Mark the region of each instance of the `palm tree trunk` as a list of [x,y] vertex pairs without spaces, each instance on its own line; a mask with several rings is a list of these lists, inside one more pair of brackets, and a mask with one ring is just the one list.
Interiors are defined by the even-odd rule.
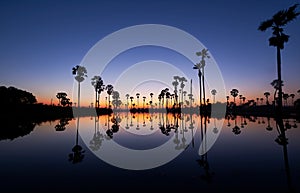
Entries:
[[[200,96],[199,95],[200,99],[200,109],[201,109],[202,103],[202,90],[201,77],[201,72],[199,68],[198,70],[199,84],[200,89],[199,87],[200,93],[199,92]],[[201,113],[201,112],[200,110],[200,115]]]
[[202,69],[202,77],[203,91],[203,98],[204,102],[203,100],[204,106],[206,106],[206,101],[205,92],[205,88],[204,75],[204,66]]
[[77,102],[78,106],[77,104],[78,108],[80,108],[80,82],[78,82],[78,104]]
[[281,116],[282,110],[282,87],[281,72],[281,56],[280,47],[277,46],[277,71],[278,77],[279,87],[278,92],[279,90],[278,96],[279,94],[278,99],[278,106],[277,113],[280,113],[277,115]]

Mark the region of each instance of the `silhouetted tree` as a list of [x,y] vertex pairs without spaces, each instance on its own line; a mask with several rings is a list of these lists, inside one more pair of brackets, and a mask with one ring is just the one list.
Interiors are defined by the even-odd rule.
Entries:
[[291,100],[292,105],[294,105],[294,100],[295,94],[290,94]]
[[125,95],[127,104],[127,110],[129,106],[129,99],[130,95],[128,94]]
[[0,89],[0,105],[3,106],[8,106],[26,104],[33,104],[37,102],[36,98],[32,93],[22,90],[18,89],[14,87],[10,87],[6,88],[5,86],[1,86]]
[[[286,35],[283,31],[283,27],[287,24],[293,20],[297,18],[297,17],[300,13],[295,11],[298,5],[299,4],[295,4],[287,9],[288,10],[282,10],[276,13],[272,18],[262,22],[259,27],[258,30],[262,31],[266,31],[269,28],[271,28],[273,32],[272,33],[272,37],[269,38],[269,45],[272,46],[276,47],[277,51],[277,74],[279,83],[283,82],[282,81],[281,74],[281,49],[284,49],[284,43],[288,42],[289,38],[289,35]],[[278,110],[279,116],[281,116],[282,102],[282,86],[283,85],[279,84],[278,91],[279,91],[278,104]]]
[[269,92],[265,92],[264,95],[266,98],[266,105],[269,105],[268,96],[269,98],[270,94]]
[[[205,88],[204,75],[205,59],[206,58],[210,58],[210,56],[208,54],[208,49],[202,49],[201,52],[196,52],[197,57],[198,56],[201,56],[201,61],[195,65],[194,65],[193,69],[198,69],[198,73],[200,89],[200,107],[202,104],[202,98],[201,83],[202,81],[203,87],[203,97],[204,105],[206,101],[205,94]],[[201,78],[202,76],[202,80],[201,82]],[[202,73],[201,71],[202,69]]]
[[179,76],[175,76],[173,77],[174,81],[173,80],[172,84],[174,87],[175,101],[175,102],[178,106],[179,103],[178,102],[178,92],[177,88],[179,84],[178,80],[181,78]]
[[239,92],[237,89],[232,89],[230,92],[230,93],[234,98],[234,104],[236,104],[235,101],[235,97],[237,97]]
[[139,99],[140,93],[136,93],[137,101],[137,108],[139,108]]
[[92,82],[90,83],[94,86],[95,92],[95,104],[98,109],[100,106],[99,101],[100,103],[100,96],[101,92],[103,92],[105,88],[104,82],[103,81],[101,77],[99,76],[94,76],[91,80]]
[[109,84],[109,85],[106,86],[106,88],[108,96],[108,99],[109,103],[108,101],[109,105],[109,108],[111,108],[110,94],[111,95],[113,91],[113,86]]
[[77,65],[78,66],[73,67],[72,70],[72,74],[75,75],[75,79],[78,83],[78,102],[77,104],[80,109],[80,83],[84,81],[87,76],[86,73],[87,75],[87,71],[85,67]]
[[67,93],[63,92],[58,92],[56,95],[56,97],[59,101],[59,105],[62,105],[61,101],[63,101],[61,100],[67,96]]
[[285,93],[284,92],[282,96],[285,102],[285,106],[287,106],[287,99],[289,98],[289,94]]

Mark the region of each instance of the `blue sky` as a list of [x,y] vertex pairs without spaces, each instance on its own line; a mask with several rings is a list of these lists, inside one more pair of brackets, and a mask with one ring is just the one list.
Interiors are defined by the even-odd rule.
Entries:
[[[92,46],[106,36],[113,32],[129,26],[141,24],[160,24],[169,25],[186,31],[202,42],[209,50],[218,64],[224,78],[226,89],[238,88],[240,92],[250,99],[262,94],[266,90],[273,92],[269,82],[276,78],[276,49],[268,46],[268,39],[271,35],[271,31],[261,32],[257,30],[260,22],[269,18],[279,10],[284,9],[300,1],[279,0],[275,1],[243,1],[231,0],[225,1],[221,0],[201,1],[104,1],[32,1],[12,1],[0,1],[0,22],[1,26],[0,35],[0,85],[15,86],[33,92],[39,99],[48,101],[55,96],[58,91],[65,91],[71,96],[74,79],[71,73],[71,68],[79,63]],[[300,58],[299,52],[300,44],[300,18],[286,26],[286,33],[291,36],[282,53],[283,79],[286,85],[284,90],[289,93],[296,93],[300,88],[299,64]],[[144,52],[146,59],[148,52]]]

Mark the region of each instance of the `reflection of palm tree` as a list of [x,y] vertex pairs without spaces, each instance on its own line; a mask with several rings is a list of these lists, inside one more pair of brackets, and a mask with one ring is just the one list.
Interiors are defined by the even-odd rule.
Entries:
[[288,158],[287,146],[288,144],[288,138],[286,136],[285,129],[283,125],[283,120],[280,118],[279,117],[276,121],[276,127],[279,134],[277,138],[275,140],[278,144],[283,146],[284,162],[287,179],[288,187],[289,191],[287,192],[294,192],[292,187],[291,178],[289,163]]
[[80,83],[84,81],[85,77],[87,77],[87,71],[85,67],[77,65],[78,66],[73,67],[72,70],[72,74],[77,76],[75,76],[75,79],[78,83],[78,102],[77,104],[80,109]]
[[66,129],[66,125],[68,125],[70,120],[72,119],[68,118],[63,118],[61,119],[60,119],[59,123],[55,126],[55,130],[58,131],[64,131]]
[[74,147],[72,148],[72,152],[73,153],[69,154],[69,161],[70,161],[74,164],[78,163],[82,161],[84,157],[84,152],[85,152],[82,147],[78,144],[78,138],[79,132],[78,134],[79,126],[79,121],[80,117],[77,117],[77,121],[76,136],[76,143]]
[[232,132],[236,135],[240,134],[241,133],[241,129],[237,126],[237,120],[235,116],[234,118],[235,122],[235,126],[233,127]]
[[100,133],[99,128],[99,123],[100,121],[99,116],[96,116],[94,117],[95,121],[94,132],[92,140],[90,141],[90,145],[89,147],[94,151],[95,151],[99,150],[104,139],[104,138],[103,134]]
[[[281,49],[284,49],[284,43],[288,42],[289,38],[289,36],[283,33],[283,26],[295,19],[300,14],[299,12],[295,12],[296,7],[297,8],[298,4],[296,4],[292,6],[287,10],[282,10],[273,15],[272,19],[267,20],[261,23],[258,29],[258,30],[262,31],[266,31],[269,28],[271,28],[273,32],[271,38],[269,38],[269,45],[272,46],[276,47],[277,51],[277,71],[278,81],[280,84],[282,80],[281,77]],[[278,109],[277,114],[278,112],[280,117],[281,116],[282,104],[282,86],[283,85],[279,84],[278,91],[279,91],[278,104]]]

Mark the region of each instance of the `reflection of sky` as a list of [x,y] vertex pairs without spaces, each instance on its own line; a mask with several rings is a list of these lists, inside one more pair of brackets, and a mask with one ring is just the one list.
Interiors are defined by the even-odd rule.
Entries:
[[[242,94],[249,98],[262,97],[263,92],[273,90],[269,84],[276,76],[276,57],[275,48],[269,47],[267,39],[271,35],[270,31],[263,33],[256,30],[261,21],[269,18],[280,9],[287,8],[295,1],[276,1],[271,4],[267,1],[243,1],[243,4],[235,0],[230,1],[193,1],[189,2],[157,1],[130,1],[125,3],[122,1],[90,2],[80,1],[45,1],[41,2],[35,1],[0,1],[0,21],[1,25],[0,38],[0,64],[1,68],[0,75],[0,83],[8,86],[12,85],[33,92],[41,100],[50,101],[58,91],[66,91],[71,97],[73,81],[71,73],[71,68],[80,62],[89,49],[100,39],[115,31],[132,25],[148,23],[156,23],[174,26],[184,30],[196,37],[210,50],[220,67],[225,81],[226,89],[238,88]],[[298,74],[300,70],[297,62],[300,60],[298,52],[300,43],[299,19],[287,25],[287,34],[291,35],[290,40],[282,54],[283,66],[282,72],[285,83],[285,92],[292,93],[299,89],[300,80]],[[163,60],[169,57],[152,50],[151,53],[145,52],[145,56]],[[185,67],[178,61],[179,66],[190,72],[191,65]],[[135,62],[123,60],[119,65],[130,64]],[[176,64],[175,57],[166,62]],[[117,72],[110,75],[120,74],[117,68],[111,68]],[[104,80],[108,83],[112,79],[106,76]],[[145,59],[142,53],[140,58]]]
[[[220,136],[208,154],[209,169],[213,174],[213,184],[209,184],[199,179],[206,172],[195,161],[202,158],[198,155],[201,134],[198,126],[195,135],[195,147],[191,145],[175,159],[163,166],[150,170],[140,171],[122,170],[105,163],[96,157],[88,148],[89,144],[85,144],[79,137],[79,143],[85,151],[85,157],[82,163],[75,165],[68,162],[68,155],[75,144],[76,128],[76,120],[71,120],[65,131],[57,132],[54,128],[58,121],[44,123],[37,126],[30,134],[12,141],[6,140],[0,142],[1,157],[0,162],[2,185],[2,190],[8,190],[18,192],[25,189],[35,193],[37,187],[51,187],[51,190],[77,190],[81,187],[87,187],[94,190],[99,188],[99,181],[105,184],[102,190],[113,186],[116,178],[122,179],[118,183],[122,190],[132,188],[132,181],[138,184],[138,188],[145,188],[145,181],[158,188],[164,188],[178,193],[181,186],[185,191],[190,190],[204,191],[215,190],[219,193],[225,190],[233,190],[241,192],[247,187],[251,187],[251,191],[268,190],[284,192],[287,188],[286,177],[282,147],[273,140],[278,136],[274,120],[270,118],[270,124],[273,130],[268,132],[265,128],[267,124],[267,118],[257,118],[255,123],[246,119],[247,125],[242,129],[241,135],[235,135],[232,131],[235,121],[230,119],[231,126],[227,128],[227,120],[216,120],[217,124],[224,121],[224,127],[218,127]],[[298,128],[292,128],[285,131],[289,140],[288,149],[289,164],[294,188],[299,189],[299,183],[297,183],[300,159],[299,154],[300,143],[298,139],[300,134]],[[144,142],[140,140],[132,142],[128,132],[123,128],[113,136],[121,145],[140,143],[140,148]],[[86,130],[90,132],[90,140],[92,139],[94,130],[94,118],[80,118],[80,130]],[[100,128],[105,130],[105,123],[108,116],[100,116]],[[156,133],[158,140],[154,144],[167,137],[160,133]],[[154,116],[153,124],[156,130],[159,116]],[[126,125],[126,116],[122,114],[121,126]],[[241,128],[241,117],[237,117],[237,125]],[[146,118],[146,125],[145,129],[149,129],[149,119]],[[179,184],[185,182],[179,187],[169,185],[172,183]],[[196,123],[200,120],[194,115],[193,119]],[[214,125],[214,119],[210,119],[209,125]],[[179,141],[183,136],[179,129]],[[141,125],[143,119],[141,114],[139,118]],[[55,176],[60,175],[58,184]],[[290,124],[294,125],[294,120],[290,119]],[[186,135],[192,134],[189,129]],[[137,118],[133,121],[136,125]],[[18,186],[13,185],[18,181]],[[136,128],[132,126],[129,130]]]

